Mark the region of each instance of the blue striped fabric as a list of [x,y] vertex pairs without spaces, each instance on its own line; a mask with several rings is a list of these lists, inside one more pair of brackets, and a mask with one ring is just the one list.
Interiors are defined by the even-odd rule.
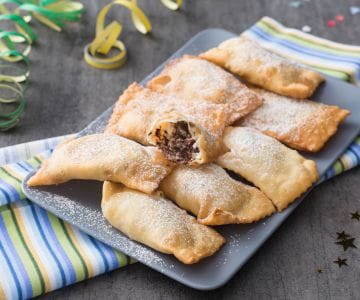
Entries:
[[348,80],[354,84],[359,85],[360,73],[360,47],[356,46],[341,44],[317,37],[292,28],[288,28],[276,21],[268,17],[264,17],[248,30],[243,33],[256,41],[266,48],[281,55],[298,61],[331,75],[343,73],[346,77],[341,77]]
[[19,299],[30,298],[115,269],[128,264],[130,260],[125,255],[96,240],[26,199],[21,190],[21,179],[32,170],[38,166],[42,160],[50,156],[53,147],[70,136],[63,136],[0,149],[0,159],[1,163],[0,172],[7,172],[11,177],[4,177],[0,173],[0,299]]
[[342,67],[355,69],[355,78],[358,79],[360,78],[360,74],[359,70],[360,64],[360,59],[359,54],[355,55],[345,56],[343,53],[341,56],[328,53],[324,52],[320,50],[314,49],[309,48],[297,43],[276,37],[256,26],[253,26],[248,32],[249,37],[251,34],[258,41],[274,44],[280,49],[280,48],[300,53],[308,57],[310,61],[314,61],[314,67],[319,61],[319,60],[327,62],[330,60],[334,66],[338,65]]

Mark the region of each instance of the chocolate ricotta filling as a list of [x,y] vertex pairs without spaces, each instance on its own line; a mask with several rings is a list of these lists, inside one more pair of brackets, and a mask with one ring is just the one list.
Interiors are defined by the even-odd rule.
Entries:
[[162,150],[166,158],[171,161],[182,164],[186,164],[194,159],[194,154],[199,153],[199,150],[195,143],[196,143],[195,139],[191,135],[188,124],[184,121],[178,121],[180,122],[174,123],[174,127],[171,136],[166,130],[162,135],[160,129],[156,130],[155,134],[157,138],[157,143],[158,147]]

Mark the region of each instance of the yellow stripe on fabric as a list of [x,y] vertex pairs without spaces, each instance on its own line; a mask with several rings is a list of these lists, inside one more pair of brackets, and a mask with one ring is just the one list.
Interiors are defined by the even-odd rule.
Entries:
[[77,252],[68,235],[65,228],[63,226],[63,221],[58,218],[54,215],[48,212],[47,213],[48,217],[57,239],[59,243],[63,249],[71,263],[74,269],[76,276],[76,281],[80,281],[87,278],[88,272],[85,265],[83,264],[82,259]]
[[278,32],[282,32],[288,36],[293,36],[297,38],[297,42],[301,42],[305,43],[309,46],[312,47],[316,46],[325,51],[340,51],[340,55],[350,55],[355,57],[359,57],[360,53],[360,46],[355,46],[338,43],[325,39],[300,31],[296,29],[288,28],[284,26],[272,19],[268,17],[263,17],[258,23],[266,24],[274,30]]
[[349,165],[352,163],[348,161],[348,157],[344,155],[342,155],[339,159],[341,162],[343,166],[344,170],[348,170],[349,169]]
[[[33,257],[34,258],[39,269],[43,280],[45,285],[45,289],[44,291],[45,293],[50,291],[51,290],[51,286],[49,277],[43,263],[41,259],[38,255],[29,236],[23,223],[22,217],[20,212],[21,206],[20,208],[16,207],[13,207],[13,209],[20,231],[27,246]],[[34,297],[40,294],[37,294],[33,293],[32,297]]]
[[0,300],[6,299],[4,289],[3,291],[2,285],[0,280]]
[[16,249],[17,253],[21,260],[21,263],[24,267],[29,278],[31,285],[33,294],[38,295],[44,293],[44,288],[42,280],[40,276],[38,267],[28,248],[19,230],[18,225],[12,210],[12,206],[10,206],[10,209],[2,213],[3,219],[9,235],[11,242]]
[[6,166],[2,166],[3,169],[9,174],[13,177],[14,177],[21,183],[24,176],[21,172],[12,167],[10,166],[12,165],[8,165]]
[[85,251],[80,244],[80,243],[76,237],[71,226],[67,223],[65,223],[66,230],[67,230],[70,237],[73,243],[77,249],[80,255],[84,261],[86,265],[88,272],[88,278],[93,277],[94,275],[94,270],[92,265],[87,256]]

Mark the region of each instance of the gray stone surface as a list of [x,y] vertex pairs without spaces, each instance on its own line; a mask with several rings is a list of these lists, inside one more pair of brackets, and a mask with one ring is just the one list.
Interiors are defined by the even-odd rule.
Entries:
[[[273,17],[289,26],[300,28],[305,25],[312,26],[314,34],[340,42],[360,43],[360,15],[352,17],[348,12],[348,5],[360,5],[358,0],[339,1],[315,0],[305,3],[299,8],[288,7],[289,1],[282,0],[262,1],[258,0],[198,1],[184,0],[183,10],[175,13],[164,8],[159,1],[139,1],[153,23],[153,33],[145,37],[135,31],[131,24],[129,15],[125,9],[115,8],[109,16],[123,21],[125,28],[123,38],[130,53],[128,62],[124,68],[114,71],[102,71],[91,68],[82,59],[83,46],[93,38],[96,12],[108,1],[85,1],[86,12],[80,24],[72,24],[62,33],[54,33],[41,26],[34,26],[40,37],[31,54],[31,82],[26,98],[28,103],[21,127],[0,136],[0,147],[77,131],[81,129],[114,102],[122,90],[133,80],[140,80],[196,33],[210,27],[220,27],[239,33],[265,15]],[[121,269],[49,294],[43,298],[72,299],[132,299],[185,298],[194,299],[205,297],[212,299],[360,299],[360,250],[351,249],[344,253],[340,247],[334,244],[336,236],[335,232],[344,230],[354,235],[360,249],[360,222],[350,220],[350,212],[360,208],[360,169],[356,169],[323,184],[314,190],[294,213],[227,285],[215,291],[201,292],[190,289],[140,264],[135,264]],[[344,23],[334,28],[327,28],[324,22],[338,14],[344,14],[346,18]],[[347,258],[350,266],[339,269],[333,262],[339,256]],[[324,269],[322,274],[317,273],[318,268]]]

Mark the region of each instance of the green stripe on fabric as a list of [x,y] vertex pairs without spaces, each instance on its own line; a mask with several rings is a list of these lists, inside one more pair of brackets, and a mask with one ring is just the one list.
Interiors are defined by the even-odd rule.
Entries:
[[80,260],[82,266],[84,270],[84,274],[85,278],[88,278],[89,276],[89,271],[87,267],[84,259],[81,254],[79,250],[75,245],[71,238],[63,220],[61,219],[59,219],[59,221],[65,234],[67,237],[73,248],[77,254]]
[[128,258],[129,257],[124,254],[116,250],[114,250],[114,252],[118,261],[120,267],[124,266],[128,264],[129,264]]
[[37,168],[41,163],[38,159],[37,160],[35,156],[27,160],[27,163],[31,165],[33,168]]
[[343,167],[341,162],[339,161],[341,160],[338,160],[334,163],[333,168],[335,172],[335,176],[336,175],[340,174],[343,170]]
[[322,45],[321,41],[315,37],[311,36],[307,39],[304,38],[294,33],[284,32],[280,30],[280,31],[265,19],[261,19],[256,25],[257,25],[265,31],[272,35],[279,37],[279,36],[287,40],[306,46],[306,47],[316,49],[325,52],[342,56],[348,56],[358,58],[360,54],[360,49],[352,51],[350,50],[345,50],[334,48],[335,45],[332,46],[328,45]]
[[4,167],[0,167],[0,178],[8,183],[15,188],[20,193],[22,193],[21,189],[21,185],[22,181],[18,178],[7,171]]
[[338,71],[327,69],[315,66],[311,66],[315,69],[321,72],[326,74],[337,78],[341,80],[349,82],[350,80],[351,82],[351,76],[349,74]]
[[8,172],[4,167],[0,167],[0,176],[2,179],[7,178],[7,179],[15,181],[16,183],[20,183],[21,185],[22,180],[18,178]]
[[11,240],[17,251],[27,273],[31,283],[33,295],[37,295],[45,293],[45,283],[41,273],[40,269],[26,243],[21,233],[18,223],[14,214],[13,210],[11,208],[2,214],[4,222]]
[[21,186],[22,182],[21,180],[14,176],[4,169],[4,167],[0,167],[0,178],[6,182],[10,185],[18,192],[21,201],[22,200],[26,198],[26,197],[22,190]]
[[[87,273],[87,269],[85,264],[83,260],[79,255],[68,235],[66,230],[62,224],[62,221],[54,215],[48,212],[47,213],[48,217],[52,227],[59,242],[68,256],[71,263],[74,268],[76,275],[76,280],[79,281],[86,278]],[[79,261],[82,263],[79,265]]]
[[9,204],[5,205],[0,206],[0,214],[10,209],[10,208]]

